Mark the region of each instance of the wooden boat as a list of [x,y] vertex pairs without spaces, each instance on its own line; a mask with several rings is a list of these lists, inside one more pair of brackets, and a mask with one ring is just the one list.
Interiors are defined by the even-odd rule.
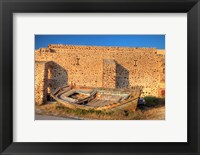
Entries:
[[51,97],[64,106],[69,108],[71,109],[75,109],[77,108],[87,110],[114,110],[112,109],[130,110],[135,111],[141,92],[140,90],[122,89],[99,88],[88,87],[78,86],[71,86],[70,85],[60,88],[59,88],[51,94]]

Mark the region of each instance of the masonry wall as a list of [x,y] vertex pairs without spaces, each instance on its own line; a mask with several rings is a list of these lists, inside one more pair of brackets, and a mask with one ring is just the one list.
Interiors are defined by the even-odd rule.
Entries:
[[111,88],[116,88],[116,62],[114,60],[110,59],[104,59],[103,62],[103,72],[102,87]]
[[105,69],[103,66],[104,60],[109,59],[115,61],[116,65],[116,73],[115,84],[115,88],[131,88],[138,87],[143,90],[143,96],[148,95],[159,96],[160,89],[165,87],[165,83],[164,78],[165,75],[164,70],[165,67],[164,62],[165,60],[164,51],[158,50],[154,48],[129,48],[115,47],[81,46],[75,46],[53,45],[49,45],[49,48],[42,48],[35,51],[35,61],[53,61],[54,65],[60,67],[54,68],[54,74],[53,79],[55,83],[53,87],[57,87],[66,84],[74,83],[78,85],[97,87],[113,87],[113,81],[108,82],[111,84],[104,85],[105,81],[103,75]]
[[47,96],[47,90],[48,80],[47,73],[47,69],[49,62],[43,61],[36,61],[35,64],[35,103],[38,105],[40,105],[46,102]]

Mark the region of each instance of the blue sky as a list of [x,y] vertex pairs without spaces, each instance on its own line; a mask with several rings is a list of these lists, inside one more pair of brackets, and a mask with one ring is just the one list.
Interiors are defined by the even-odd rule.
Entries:
[[48,46],[48,44],[57,44],[76,45],[81,45],[100,46],[113,46],[132,47],[153,47],[159,49],[165,49],[165,35],[35,35],[35,49]]

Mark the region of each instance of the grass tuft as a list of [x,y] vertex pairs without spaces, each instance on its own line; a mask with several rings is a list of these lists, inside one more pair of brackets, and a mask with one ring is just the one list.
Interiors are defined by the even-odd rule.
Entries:
[[154,107],[163,106],[165,105],[165,98],[160,98],[153,96],[148,96],[144,97],[144,98],[146,102],[146,105],[150,107]]
[[66,107],[60,106],[62,105],[57,105],[56,108],[57,109],[65,111],[65,113],[72,113],[79,116],[80,115],[94,114],[99,115],[111,115],[112,113],[113,112],[109,112],[98,110],[92,110],[94,109],[89,110],[79,109],[80,108],[75,109],[71,109]]

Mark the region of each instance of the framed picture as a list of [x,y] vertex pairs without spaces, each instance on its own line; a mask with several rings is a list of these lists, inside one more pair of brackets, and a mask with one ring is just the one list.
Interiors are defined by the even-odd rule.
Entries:
[[0,28],[1,73],[0,84],[1,111],[0,146],[2,154],[71,154],[95,153],[102,154],[150,154],[154,153],[165,154],[199,154],[200,145],[199,122],[198,84],[199,38],[199,10],[200,5],[198,0],[190,1],[183,0],[177,1],[166,0],[146,1],[123,1],[119,0],[113,1],[93,1],[45,0],[41,1],[33,0],[1,0],[0,5],[1,14],[0,19],[1,23]]

